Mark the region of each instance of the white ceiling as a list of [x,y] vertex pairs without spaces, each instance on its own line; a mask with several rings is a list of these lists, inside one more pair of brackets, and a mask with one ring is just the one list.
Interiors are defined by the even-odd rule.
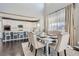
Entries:
[[46,10],[47,14],[48,14],[57,10],[65,7],[71,3],[47,3],[46,6]]
[[43,3],[0,3],[0,12],[4,12],[16,14],[21,15],[33,17],[36,17],[42,15],[43,11],[44,5]]

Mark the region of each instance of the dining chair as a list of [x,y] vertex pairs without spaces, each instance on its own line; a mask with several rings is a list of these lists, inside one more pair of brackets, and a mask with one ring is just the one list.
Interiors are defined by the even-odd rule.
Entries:
[[[58,39],[58,36],[62,34],[61,33],[60,31],[49,31],[48,34],[50,37],[50,38],[55,39]],[[54,41],[56,42],[57,40]]]
[[[57,44],[58,40],[57,40],[59,35],[61,35],[61,32],[59,31],[53,30],[55,31],[48,31],[48,33],[47,34],[51,37],[49,38],[54,39],[56,40],[52,41],[51,45],[52,44]],[[50,53],[50,46],[49,48],[49,55]]]
[[30,37],[31,39],[31,43],[33,47],[35,50],[35,57],[37,54],[37,50],[46,46],[42,43],[38,41],[37,40],[37,36],[31,32],[30,35],[31,33]]
[[28,48],[29,46],[32,53],[33,49],[31,38],[31,32],[28,32]]
[[69,37],[69,33],[66,32],[60,35],[59,36],[57,42],[58,43],[54,43],[49,45],[50,47],[51,48],[52,48],[56,51],[58,56],[59,56],[59,52],[64,51],[65,57],[66,55],[66,49],[68,46]]

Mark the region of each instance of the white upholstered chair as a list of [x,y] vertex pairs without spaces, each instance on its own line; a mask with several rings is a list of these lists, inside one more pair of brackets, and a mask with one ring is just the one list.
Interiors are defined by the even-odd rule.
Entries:
[[30,33],[30,37],[31,43],[33,47],[35,50],[35,57],[37,54],[37,49],[45,47],[46,46],[42,43],[38,41],[37,40],[37,36],[35,35],[31,32]]
[[32,48],[31,47],[31,34],[32,33],[28,32],[28,47]]
[[[60,34],[61,36],[61,32],[59,31],[49,31],[48,34],[52,39],[59,39],[58,38]],[[58,40],[54,40],[56,41]]]
[[28,32],[28,48],[29,46],[32,53],[33,49],[31,38],[31,34],[32,33]]
[[50,44],[50,47],[53,48],[54,48],[54,49],[57,53],[58,57],[59,56],[59,52],[64,51],[65,57],[66,55],[66,49],[68,46],[69,37],[69,33],[66,32],[64,33],[60,35],[59,34],[58,41],[59,42],[52,44]]

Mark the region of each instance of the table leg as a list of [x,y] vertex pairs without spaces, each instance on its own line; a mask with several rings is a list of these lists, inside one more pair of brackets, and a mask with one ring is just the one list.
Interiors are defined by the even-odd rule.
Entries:
[[46,55],[49,56],[49,52],[48,43],[46,43]]

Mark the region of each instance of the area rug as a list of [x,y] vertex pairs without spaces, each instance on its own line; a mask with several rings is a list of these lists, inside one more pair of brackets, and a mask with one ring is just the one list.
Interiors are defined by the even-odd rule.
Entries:
[[[28,42],[24,42],[23,44],[22,42],[22,48],[25,56],[34,56],[34,52],[35,54],[34,49],[31,53],[29,46],[28,48]],[[67,56],[79,56],[79,51],[76,51],[69,47],[66,49]],[[42,49],[38,49],[37,54],[37,56],[46,56],[46,54],[44,52],[44,48],[40,48]],[[57,56],[56,50],[55,52],[54,49],[51,48],[50,51],[51,51],[49,56]],[[64,56],[64,52],[62,52],[64,51],[60,52],[60,56]]]

